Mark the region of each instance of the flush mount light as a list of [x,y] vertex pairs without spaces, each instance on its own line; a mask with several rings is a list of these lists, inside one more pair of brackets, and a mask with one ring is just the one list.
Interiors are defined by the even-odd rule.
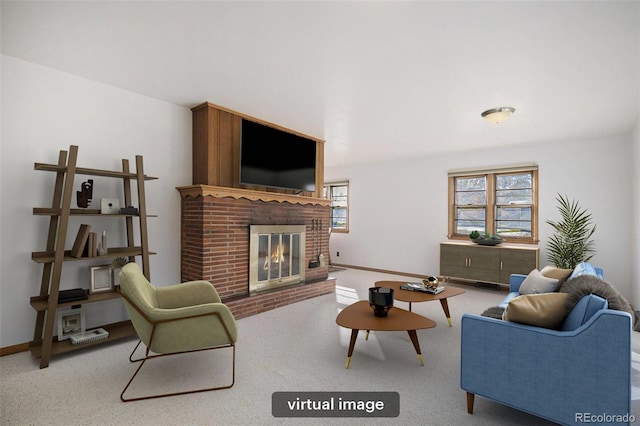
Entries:
[[494,123],[499,124],[507,120],[515,111],[515,109],[511,107],[498,107],[500,108],[495,108],[482,112],[481,116],[485,118],[488,121]]

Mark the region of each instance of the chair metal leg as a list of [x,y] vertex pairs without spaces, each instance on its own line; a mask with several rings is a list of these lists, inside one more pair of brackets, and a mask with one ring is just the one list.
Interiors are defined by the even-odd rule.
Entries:
[[[227,389],[233,386],[235,382],[235,372],[236,360],[235,343],[226,345],[188,351],[179,352],[166,354],[148,355],[149,351],[147,348],[147,355],[143,358],[136,360],[131,360],[133,353],[130,356],[130,361],[135,362],[142,361],[120,395],[120,399],[124,402],[136,401],[141,400],[173,396],[194,393],[218,390]],[[146,362],[155,358],[166,356],[176,355],[217,349],[227,348],[231,347],[233,351],[232,370],[232,380],[229,385],[178,392],[152,395],[133,398],[125,398],[124,394],[128,389],[143,366]],[[140,344],[140,341],[134,350],[134,353]]]
[[[133,359],[133,356],[136,351],[142,342],[140,339],[135,347],[131,353],[129,357],[129,361],[133,363],[133,362],[137,362],[142,361],[146,358],[146,356],[141,358],[135,359]],[[148,348],[146,354],[147,356],[148,354]]]

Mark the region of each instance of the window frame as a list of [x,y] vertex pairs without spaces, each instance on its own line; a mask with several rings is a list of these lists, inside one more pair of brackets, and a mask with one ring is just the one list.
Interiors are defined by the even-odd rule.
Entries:
[[[349,233],[349,209],[350,189],[348,180],[340,180],[338,181],[325,182],[323,187],[324,195],[323,193],[325,199],[329,199],[332,201],[330,209],[330,222],[331,232],[342,233]],[[334,201],[332,197],[332,187],[346,187],[346,206],[335,206]],[[338,207],[344,207],[346,211],[345,220],[346,218],[346,223],[344,228],[333,227],[333,214],[334,208]]]
[[511,175],[531,172],[532,178],[531,188],[532,192],[531,209],[531,236],[525,237],[502,236],[506,242],[527,244],[538,244],[538,227],[539,223],[538,212],[538,165],[521,165],[501,168],[450,171],[448,175],[448,192],[449,196],[448,211],[448,239],[453,240],[469,240],[469,235],[456,233],[456,213],[459,206],[455,204],[456,198],[456,190],[455,186],[456,178],[462,178],[485,177],[486,181],[485,194],[485,204],[476,206],[485,208],[485,231],[492,235],[496,234],[497,226],[496,222],[497,212],[500,205],[496,204],[497,195],[497,177],[501,175]]

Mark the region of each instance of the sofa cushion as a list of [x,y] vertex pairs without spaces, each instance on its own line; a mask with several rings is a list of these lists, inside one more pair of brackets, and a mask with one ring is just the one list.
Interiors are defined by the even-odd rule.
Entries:
[[541,327],[555,329],[559,328],[563,322],[567,314],[566,305],[566,301],[569,296],[565,293],[554,293],[533,294],[523,295],[515,298],[510,301],[503,315],[504,320],[526,324]]
[[539,272],[544,276],[550,278],[558,279],[559,283],[559,286],[566,281],[573,271],[573,269],[565,269],[559,268],[552,266],[546,266]]
[[588,321],[598,310],[607,308],[608,306],[606,299],[605,299],[593,294],[582,297],[573,307],[562,324],[560,329],[563,331],[571,331],[576,329]]
[[539,270],[533,269],[527,276],[521,285],[519,291],[521,295],[532,294],[548,293],[553,292],[557,289],[559,281],[558,279],[543,276]]

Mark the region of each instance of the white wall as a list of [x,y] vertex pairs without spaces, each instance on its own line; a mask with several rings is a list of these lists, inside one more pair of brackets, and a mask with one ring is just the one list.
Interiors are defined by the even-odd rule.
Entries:
[[[2,125],[0,159],[0,348],[31,341],[37,313],[29,305],[29,298],[39,293],[42,266],[31,260],[31,252],[45,250],[48,217],[32,216],[32,207],[50,207],[55,173],[34,170],[34,162],[56,163],[60,149],[67,150],[71,144],[79,146],[78,163],[82,167],[121,170],[121,159],[127,158],[135,171],[135,155],[143,155],[145,173],[160,179],[148,182],[146,188],[148,212],[159,216],[149,219],[149,244],[156,255],[151,257],[151,277],[155,284],[162,285],[179,282],[180,200],[176,187],[191,184],[191,110],[183,108],[2,55]],[[88,326],[127,319],[120,300],[86,305]],[[64,264],[62,288],[88,287],[88,266],[105,262],[80,261]],[[99,206],[99,198],[122,198],[121,180],[96,178],[94,184],[94,202],[90,207]],[[124,224],[118,219],[97,218],[90,221],[95,230],[107,230],[110,244],[122,243]],[[83,219],[75,217],[70,221],[69,232],[74,235]],[[79,176],[75,183],[76,190],[87,177]]]
[[550,226],[544,223],[546,219],[558,220],[555,197],[560,193],[577,200],[592,213],[598,230],[594,236],[597,253],[591,262],[605,269],[606,278],[628,298],[631,294],[633,270],[630,249],[636,240],[629,230],[637,219],[638,209],[631,211],[633,169],[631,155],[633,143],[631,135],[599,139],[538,144],[502,149],[484,149],[471,152],[440,155],[401,162],[330,168],[325,171],[325,180],[348,179],[350,183],[350,232],[346,234],[332,233],[330,244],[332,262],[337,263],[427,275],[439,273],[439,243],[447,238],[447,172],[451,169],[506,165],[533,162],[539,165],[540,266],[547,265],[545,242],[551,234]]

